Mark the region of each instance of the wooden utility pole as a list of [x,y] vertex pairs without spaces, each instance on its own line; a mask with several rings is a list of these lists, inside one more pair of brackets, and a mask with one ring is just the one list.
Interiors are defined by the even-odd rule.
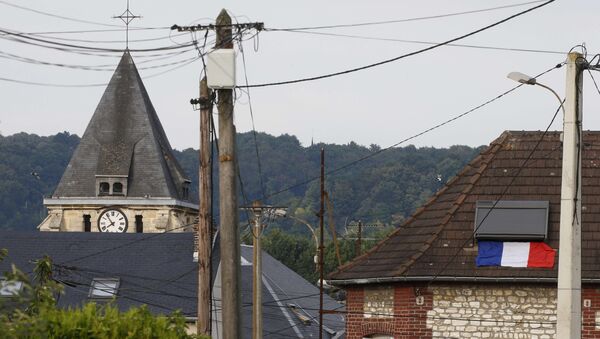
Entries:
[[252,305],[253,310],[252,317],[253,324],[252,329],[252,339],[262,339],[263,335],[262,303],[262,263],[261,236],[263,231],[262,218],[263,210],[259,201],[255,201],[252,207],[254,227],[252,231],[253,237],[253,301]]
[[321,162],[320,185],[320,199],[319,222],[320,237],[319,242],[319,268],[320,272],[319,287],[320,292],[319,309],[319,339],[323,339],[323,290],[324,268],[324,263],[323,259],[324,255],[324,211],[325,189],[325,174],[324,153],[324,149],[321,149],[321,153],[320,158]]
[[211,183],[210,134],[210,120],[212,116],[212,106],[211,91],[208,87],[206,77],[200,81],[200,156],[199,181],[200,203],[198,227],[198,248],[196,249],[198,253],[198,294],[197,317],[197,334],[202,335],[211,336],[211,271],[210,267],[211,261],[211,234],[212,220],[211,211],[212,199],[210,189]]
[[244,207],[241,209],[252,212],[253,256],[253,273],[252,324],[252,339],[263,339],[262,286],[262,258],[261,239],[263,231],[267,225],[263,224],[263,216],[266,216],[270,219],[277,217],[284,217],[287,213],[285,207],[262,205],[260,201],[254,201],[250,207]]
[[[235,130],[233,115],[233,89],[218,89],[219,141],[219,180],[220,196],[219,200],[220,216],[220,237],[222,317],[223,339],[237,339],[242,337],[241,326],[240,262],[240,245],[238,227],[237,178]],[[224,8],[216,19],[216,43],[215,48],[233,48],[231,19]]]

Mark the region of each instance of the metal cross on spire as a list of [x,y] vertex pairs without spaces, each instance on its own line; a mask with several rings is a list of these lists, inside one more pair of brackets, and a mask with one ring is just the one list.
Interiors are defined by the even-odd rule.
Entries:
[[113,16],[113,18],[118,18],[122,20],[125,23],[126,27],[126,50],[128,50],[128,40],[129,42],[128,35],[128,27],[131,21],[132,21],[137,18],[141,18],[141,16],[135,15],[130,11],[129,6],[129,0],[127,0],[127,6],[125,11],[119,16]]

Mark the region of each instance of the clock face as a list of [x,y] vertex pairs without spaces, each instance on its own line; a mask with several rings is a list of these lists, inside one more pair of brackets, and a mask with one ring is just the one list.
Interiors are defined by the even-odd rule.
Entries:
[[122,233],[126,232],[128,225],[128,221],[126,217],[120,210],[116,209],[109,209],[102,212],[98,220],[98,228],[100,232],[109,232]]

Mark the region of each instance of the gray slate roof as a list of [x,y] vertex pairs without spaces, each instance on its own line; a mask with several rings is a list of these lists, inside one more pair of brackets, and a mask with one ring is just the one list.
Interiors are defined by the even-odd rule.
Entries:
[[[41,232],[31,233],[2,231],[0,235],[0,248],[8,248],[9,255],[0,265],[0,274],[11,269],[13,263],[24,272],[32,272],[33,266],[32,261],[48,254],[56,265],[55,278],[64,283],[65,294],[60,297],[58,303],[60,307],[76,306],[92,300],[89,296],[92,278],[119,278],[120,284],[115,302],[122,311],[145,303],[154,314],[167,314],[179,309],[186,316],[195,318],[197,303],[197,263],[193,261],[194,233],[158,233],[154,234],[132,233],[119,234],[68,232]],[[318,288],[305,280],[280,262],[263,252],[263,287],[264,337],[269,338],[318,337],[318,309],[319,301]],[[252,266],[241,266],[242,313],[244,338],[251,338],[252,300]],[[325,315],[324,325],[331,331],[324,333],[326,338],[342,338],[345,326],[343,314],[334,315]],[[215,291],[219,289],[219,279],[215,279],[219,260],[218,240],[213,251],[213,278]],[[287,305],[296,304],[307,318],[311,319],[310,323],[303,323]],[[326,309],[344,310],[339,303],[325,295],[324,301]],[[246,261],[252,262],[252,248],[243,246],[241,252]],[[215,295],[216,304],[212,309],[219,310],[220,295]]]
[[80,143],[73,155],[53,195],[59,197],[96,197],[96,175],[118,176],[128,175],[128,197],[166,197],[183,200],[182,186],[187,178],[174,156],[172,149],[135,65],[129,52],[125,51],[84,133]]

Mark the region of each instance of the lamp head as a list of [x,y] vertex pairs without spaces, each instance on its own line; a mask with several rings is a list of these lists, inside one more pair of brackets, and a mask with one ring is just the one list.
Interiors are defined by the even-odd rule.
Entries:
[[287,210],[284,208],[276,208],[273,212],[274,216],[279,217],[286,217],[287,215]]
[[534,85],[536,84],[536,79],[522,73],[518,72],[512,72],[507,75],[507,78],[518,82],[523,84]]

